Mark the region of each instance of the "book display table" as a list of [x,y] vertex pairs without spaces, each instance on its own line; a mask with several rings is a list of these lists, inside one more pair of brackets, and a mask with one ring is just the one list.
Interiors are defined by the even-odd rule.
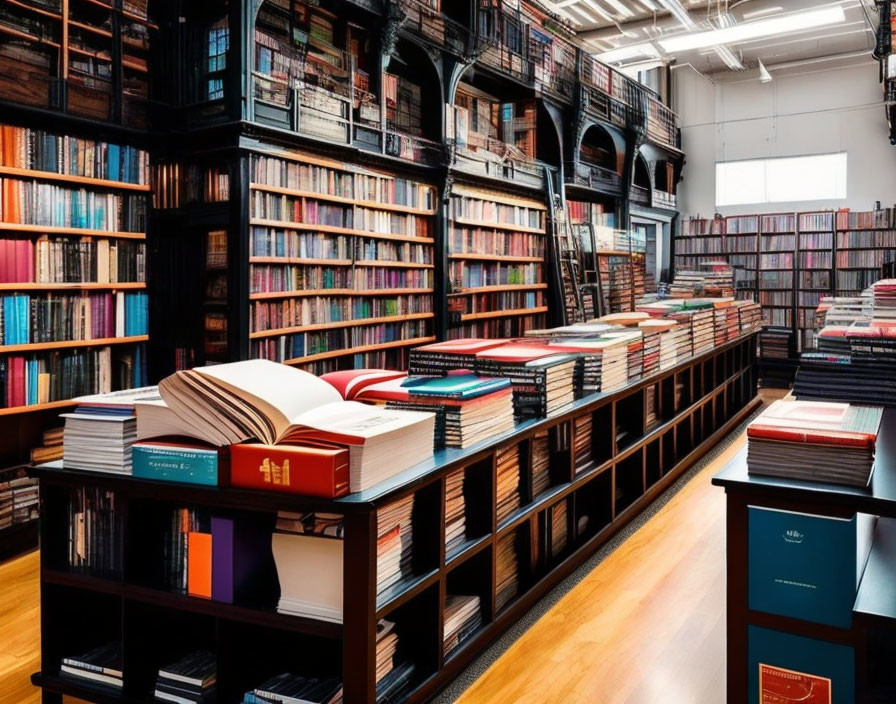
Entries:
[[[875,466],[869,487],[861,488],[748,475],[746,448],[712,481],[725,489],[727,500],[727,672],[728,704],[774,701],[797,701],[871,704],[896,701],[896,674],[892,665],[896,643],[896,409],[886,409],[878,436]],[[803,699],[773,699],[785,678],[791,687],[804,687]],[[782,585],[785,597],[769,603],[768,592]],[[780,551],[790,556],[791,567],[774,566]],[[785,603],[788,589],[800,595],[790,607]],[[812,538],[822,530],[830,537],[814,544]],[[837,536],[848,536],[844,549],[837,549]],[[760,676],[763,680],[766,699],[760,698]],[[862,523],[870,523],[867,538],[863,534]],[[865,522],[862,513],[879,519]],[[769,569],[781,571],[777,574],[766,574]]]
[[[757,406],[756,335],[754,331],[609,394],[596,394],[577,401],[564,414],[526,423],[468,449],[440,451],[427,461],[365,491],[333,501],[231,488],[158,482],[45,465],[35,468],[41,488],[41,551],[42,666],[32,681],[43,689],[43,702],[59,703],[63,694],[98,703],[149,702],[159,668],[183,656],[184,649],[204,649],[217,654],[217,704],[239,704],[245,692],[281,672],[343,679],[345,704],[376,701],[378,621],[388,619],[398,636],[396,660],[414,664],[407,702],[422,702],[436,693],[537,601],[584,562]],[[342,624],[283,614],[277,611],[277,572],[260,569],[256,584],[231,603],[193,597],[161,587],[167,564],[162,535],[170,527],[172,511],[182,506],[208,508],[228,517],[274,522],[277,511],[340,513],[344,527],[342,573],[319,578],[343,587]],[[112,494],[117,517],[106,526],[112,569],[104,572],[69,566],[71,495],[86,486]],[[414,503],[412,569],[397,583],[377,593],[378,512],[411,495]],[[62,659],[110,641],[121,643],[123,686],[115,692],[60,676]],[[479,596],[481,623],[458,639],[446,624],[446,606],[456,596]],[[457,519],[456,486],[463,483],[464,541],[447,540],[446,523]],[[513,484],[519,500],[509,509],[496,507],[507,466],[519,477]]]

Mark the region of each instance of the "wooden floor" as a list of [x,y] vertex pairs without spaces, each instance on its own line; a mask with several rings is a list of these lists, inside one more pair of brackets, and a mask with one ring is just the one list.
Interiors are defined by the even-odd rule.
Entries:
[[[590,704],[722,704],[725,700],[725,507],[723,490],[711,486],[710,479],[744,443],[743,436],[695,478],[654,517],[604,561],[518,640],[461,698],[461,704],[585,703]],[[0,704],[39,704],[38,691],[30,685],[29,675],[39,669],[38,556],[35,552],[0,566]]]

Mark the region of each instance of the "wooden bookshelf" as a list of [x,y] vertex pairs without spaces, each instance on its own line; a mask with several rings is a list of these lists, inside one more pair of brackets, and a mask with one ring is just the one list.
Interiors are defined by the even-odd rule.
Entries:
[[547,215],[544,204],[537,201],[505,196],[488,190],[464,186],[453,189],[449,206],[447,270],[446,275],[451,283],[449,308],[448,337],[506,337],[522,336],[526,330],[545,326],[547,309],[545,302],[547,287]]
[[[135,386],[146,385],[145,350],[148,337],[143,330],[146,300],[144,231],[99,230],[72,226],[49,226],[17,222],[1,222],[0,247],[14,267],[0,283],[0,305],[19,306],[17,315],[9,308],[3,322],[8,326],[0,352],[1,382],[0,411],[12,420],[17,413],[64,408],[71,400],[59,396],[64,387],[60,380],[64,375],[84,376],[71,386],[75,396],[114,390],[119,382]],[[43,199],[61,198],[67,187],[120,206],[114,224],[135,229],[144,221],[148,192],[148,155],[139,149],[53,133],[38,132],[10,125],[0,125],[0,137],[7,145],[0,160],[0,177],[15,178],[17,195],[31,189],[52,189],[33,191]],[[125,298],[126,336],[114,337],[116,320],[111,329],[96,328],[74,333],[65,331],[66,321],[56,321],[62,328],[53,331],[53,337],[101,335],[93,338],[73,340],[33,341],[30,316],[42,314],[42,300],[88,300],[90,305],[116,306],[116,294]],[[4,219],[32,217],[7,199]],[[84,217],[59,206],[54,215],[55,221]],[[59,173],[54,161],[67,149],[65,167],[73,173]],[[90,281],[101,271],[105,277],[132,279],[119,282]],[[117,367],[123,364],[131,370],[126,381],[121,379]],[[40,142],[41,149],[25,149],[23,145]],[[102,238],[103,247],[83,238]],[[120,176],[123,180],[108,179],[107,175]],[[85,280],[57,281],[80,277]],[[76,262],[70,255],[77,249]],[[85,155],[98,155],[90,160]]]
[[[357,355],[367,355],[372,362],[377,351],[372,335],[381,335],[392,364],[399,365],[406,351],[393,336],[414,341],[435,336],[435,234],[436,189],[422,182],[386,171],[369,169],[298,152],[287,155],[279,149],[253,151],[249,155],[249,276],[278,276],[278,270],[291,277],[312,277],[297,287],[286,282],[277,284],[274,292],[255,286],[248,292],[254,316],[279,315],[287,304],[299,306],[339,306],[345,320],[297,325],[258,324],[249,332],[250,354],[301,365],[313,364],[317,372],[353,363]],[[309,258],[292,255],[307,244],[309,254],[313,248],[331,248],[335,258]],[[348,224],[365,219],[374,230],[407,230],[401,234],[374,232]],[[339,340],[312,336],[341,330],[345,334]],[[396,314],[376,314],[380,305],[398,307]],[[291,354],[298,335],[306,354]],[[304,222],[306,211],[315,220],[329,221],[326,225]],[[317,275],[334,279],[325,286],[315,283]],[[320,311],[306,314],[304,319],[318,320]],[[274,213],[280,208],[287,208],[288,217]],[[358,314],[355,309],[372,311]],[[347,225],[332,224],[335,219]]]
[[[32,679],[49,696],[69,694],[99,704],[116,704],[150,697],[158,667],[173,658],[173,649],[208,647],[218,656],[217,700],[231,704],[268,676],[305,664],[309,675],[342,677],[346,704],[374,702],[376,620],[393,620],[399,639],[399,659],[409,659],[416,666],[406,701],[412,704],[429,700],[526,611],[603,546],[757,406],[754,332],[614,392],[586,397],[558,417],[522,423],[514,430],[465,450],[439,451],[432,459],[370,489],[333,501],[238,489],[146,481],[130,477],[67,470],[51,465],[37,468],[43,501],[41,562],[43,628],[41,670]],[[173,593],[161,586],[160,532],[171,508],[183,506],[226,512],[237,519],[272,518],[275,511],[324,511],[345,517],[343,578],[345,607],[342,625],[278,614],[270,597],[227,604]],[[141,554],[141,561],[126,559],[123,571],[109,576],[69,567],[67,515],[70,492],[87,485],[114,492],[123,517],[120,531],[111,536],[124,555]],[[377,510],[413,495],[413,566],[396,587],[377,595]],[[126,656],[123,693],[104,693],[59,675],[62,658],[115,638],[120,639]],[[479,594],[484,623],[448,655],[442,641],[446,595],[453,594]],[[464,474],[466,530],[464,542],[449,552],[446,547],[445,498],[447,477],[460,471]],[[516,451],[520,506],[499,520],[495,502],[496,454]],[[549,486],[535,495],[529,459],[536,439],[548,434]],[[498,551],[511,544],[516,587],[499,593],[496,577],[507,565],[498,559]],[[253,577],[260,594],[274,576],[267,565]],[[656,398],[657,423],[647,426],[646,396]],[[170,638],[171,618],[184,625],[176,645]],[[74,619],[90,620],[91,629],[71,628]],[[581,432],[589,439],[572,451]],[[617,443],[616,423],[626,441]]]

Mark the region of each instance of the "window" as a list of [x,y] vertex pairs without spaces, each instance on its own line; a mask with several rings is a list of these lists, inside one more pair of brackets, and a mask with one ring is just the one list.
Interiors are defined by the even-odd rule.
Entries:
[[720,206],[844,199],[847,194],[847,153],[841,152],[832,154],[725,162],[716,163],[716,205]]

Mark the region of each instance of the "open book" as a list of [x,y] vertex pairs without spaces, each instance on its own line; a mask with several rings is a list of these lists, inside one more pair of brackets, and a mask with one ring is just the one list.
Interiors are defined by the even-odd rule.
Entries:
[[311,374],[288,366],[264,360],[251,360],[177,372],[163,380],[159,386],[160,394],[170,410],[182,421],[185,433],[215,445],[229,445],[255,438],[266,444],[300,443],[349,445],[351,452],[351,491],[359,491],[425,459],[432,454],[434,415],[429,413],[392,410],[344,400],[333,386]]

